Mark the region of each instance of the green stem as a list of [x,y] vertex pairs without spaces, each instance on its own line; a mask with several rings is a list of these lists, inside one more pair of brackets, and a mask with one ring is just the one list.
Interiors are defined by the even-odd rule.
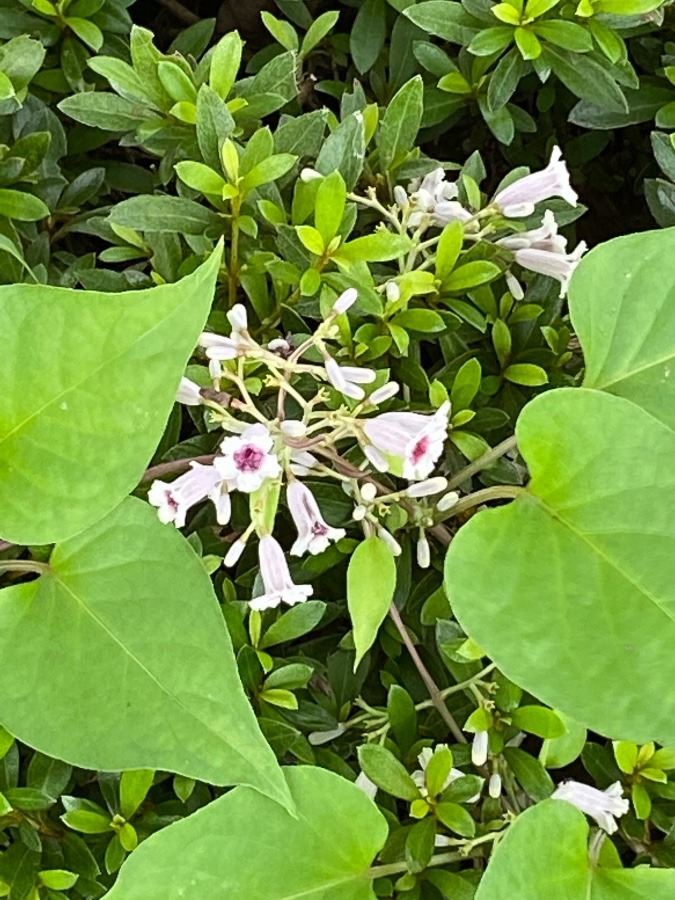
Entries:
[[455,475],[448,483],[447,490],[452,489],[463,483],[468,479],[477,473],[490,466],[491,464],[517,446],[516,436],[513,435],[498,444]]
[[526,489],[520,486],[508,485],[495,485],[472,493],[463,498],[450,509],[447,513],[442,516],[442,519],[453,517],[465,511],[493,500],[504,499],[513,499],[522,494],[527,493]]
[[238,259],[239,249],[239,219],[241,203],[241,198],[238,196],[232,199],[231,204],[232,208],[231,231],[230,261],[228,282],[229,282],[228,294],[230,307],[234,306],[237,301],[237,295],[239,275],[239,263]]
[[[368,878],[374,879],[391,875],[407,872],[409,868],[405,862],[398,862],[384,865],[371,867],[366,874]],[[466,855],[457,851],[434,855],[426,867],[434,867],[461,861],[466,859]]]
[[14,571],[22,573],[33,573],[42,574],[50,571],[50,567],[48,563],[44,563],[32,560],[8,560],[6,561],[0,561],[0,572],[7,571]]

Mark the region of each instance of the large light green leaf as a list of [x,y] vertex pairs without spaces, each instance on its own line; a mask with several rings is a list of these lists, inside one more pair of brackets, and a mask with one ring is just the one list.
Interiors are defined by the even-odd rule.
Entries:
[[331,772],[318,768],[300,767],[284,770],[297,811],[296,819],[262,795],[241,787],[144,842],[124,865],[116,884],[106,896],[110,900],[299,900],[366,900],[375,897],[367,872],[376,853],[383,847],[388,826],[376,807],[358,788]]
[[221,785],[237,783],[252,785],[284,803],[289,799],[279,766],[260,732],[238,678],[230,639],[205,569],[180,532],[159,522],[153,509],[136,498],[128,498],[102,521],[75,537],[56,546],[50,558],[51,571],[34,580],[0,590],[0,722],[19,739],[45,753],[84,768],[100,770],[162,769]]
[[588,848],[589,827],[583,814],[566,801],[547,800],[521,814],[496,849],[478,889],[475,900],[541,900],[548,897],[553,900],[671,900],[675,895],[675,871],[643,867],[628,869],[607,865],[613,855],[600,853],[599,864],[590,863]]
[[165,426],[183,370],[210,309],[221,253],[219,249],[208,262],[180,282],[144,290],[112,294],[24,284],[0,287],[0,331],[3,343],[0,369],[0,537],[16,543],[51,543],[74,535],[112,510],[138,481],[152,455]]
[[570,285],[570,309],[573,323],[585,353],[586,369],[584,386],[603,390],[625,397],[645,409],[675,431],[675,251],[675,228],[617,238],[594,249],[581,263]]
[[556,390],[538,397],[524,409],[517,426],[518,444],[533,476],[528,490],[507,506],[481,512],[456,534],[446,560],[446,587],[452,607],[464,628],[514,681],[554,707],[599,732],[640,742],[653,739],[672,744],[675,740],[675,721],[671,713],[675,699],[675,584],[672,578],[672,560],[675,555],[675,466],[675,436],[664,424],[623,398],[581,388]]

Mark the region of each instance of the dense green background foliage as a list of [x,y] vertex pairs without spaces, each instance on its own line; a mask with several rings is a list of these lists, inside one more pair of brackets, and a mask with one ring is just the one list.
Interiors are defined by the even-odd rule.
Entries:
[[[121,0],[0,0],[0,579],[0,895],[16,900],[112,898],[438,898],[665,897],[675,896],[675,758],[673,729],[672,592],[673,324],[675,192],[675,57],[671,6],[654,0],[584,0],[580,3],[401,0],[138,3]],[[328,522],[348,533],[321,554],[291,559],[293,580],[313,585],[313,599],[295,607],[251,613],[248,602],[261,584],[255,541],[230,569],[221,562],[252,519],[263,531],[280,497],[233,495],[231,522],[221,527],[210,503],[193,509],[181,536],[145,503],[149,482],[186,471],[188,459],[210,460],[222,435],[212,412],[248,398],[271,419],[278,404],[274,379],[259,361],[249,359],[226,391],[216,390],[197,342],[201,331],[230,332],[226,312],[244,302],[253,338],[301,344],[329,314],[336,297],[354,286],[360,295],[330,339],[339,364],[374,369],[372,391],[393,378],[405,388],[388,409],[429,413],[452,401],[449,437],[436,471],[465,497],[444,512],[400,494],[372,509],[401,547],[395,559],[381,536],[366,538],[341,483],[313,474],[307,479]],[[539,226],[548,210],[569,237],[597,245],[614,235],[665,227],[598,246],[579,266],[566,303],[555,280],[523,268],[497,236]],[[554,144],[561,145],[582,204],[548,200],[514,225],[492,203],[496,192],[546,164]],[[409,228],[395,192],[442,164],[472,222]],[[632,804],[610,840],[589,825],[569,803],[547,799],[567,777],[604,789],[618,781]],[[183,373],[207,391],[202,406],[173,404]],[[363,459],[351,444],[328,463],[348,482]],[[283,493],[274,532],[288,550],[294,533]],[[428,528],[431,564],[423,567],[416,542]],[[472,735],[488,733],[485,757],[472,759]],[[345,409],[338,391],[325,389],[326,410]],[[381,476],[381,493],[401,491],[393,472]],[[306,399],[312,386],[301,377],[293,387]]]

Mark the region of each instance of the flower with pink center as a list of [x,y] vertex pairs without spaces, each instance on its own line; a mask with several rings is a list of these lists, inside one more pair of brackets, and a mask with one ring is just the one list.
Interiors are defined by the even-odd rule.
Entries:
[[292,580],[282,548],[272,536],[267,535],[261,538],[259,545],[259,553],[260,573],[263,583],[264,591],[250,601],[251,608],[260,611],[265,609],[278,607],[282,602],[289,605],[305,602],[312,595],[312,586],[308,584],[296,585]]
[[576,206],[578,197],[571,186],[569,174],[565,163],[562,159],[562,151],[556,145],[553,149],[548,166],[543,170],[526,175],[499,191],[492,202],[500,208],[503,215],[509,218],[528,216],[532,214],[537,203],[556,197],[564,199],[572,206]]
[[231,489],[237,489],[243,492],[250,493],[259,489],[265,480],[278,478],[282,472],[279,462],[273,451],[273,440],[267,428],[260,422],[247,427],[239,436],[227,437],[221,443],[222,456],[215,457],[214,464],[223,479],[227,481]]
[[386,461],[388,470],[409,480],[416,481],[428,478],[442,452],[444,443],[447,438],[450,405],[447,401],[431,416],[408,412],[384,413],[363,422],[363,430],[369,442],[364,449],[370,459],[374,458]]
[[157,508],[160,521],[164,523],[174,523],[179,529],[185,525],[187,513],[192,506],[208,497],[215,504],[219,524],[227,524],[230,517],[230,502],[227,485],[224,481],[222,474],[213,466],[192,462],[190,470],[170,483],[157,480],[152,483],[148,495],[148,501]]
[[308,552],[312,555],[319,554],[327,549],[331,541],[337,541],[345,536],[345,530],[329,526],[324,520],[314,495],[305,485],[298,481],[292,481],[287,488],[287,502],[295,525],[298,531],[298,536],[291,549],[291,555],[301,556]]

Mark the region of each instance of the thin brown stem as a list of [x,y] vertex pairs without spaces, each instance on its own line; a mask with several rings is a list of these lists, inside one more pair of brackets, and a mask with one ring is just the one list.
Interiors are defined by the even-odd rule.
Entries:
[[468,510],[492,500],[509,499],[514,499],[522,494],[527,493],[526,489],[520,486],[510,485],[495,485],[469,494],[460,500],[448,511],[444,517],[450,518],[458,515]]
[[190,467],[191,462],[195,462],[207,465],[213,462],[216,454],[209,454],[180,459],[158,464],[146,470],[141,479],[141,484],[147,483],[164,476],[187,471]]
[[190,10],[185,7],[177,0],[159,0],[160,4],[170,11],[177,19],[188,25],[195,24],[200,21],[200,17]]
[[467,739],[446,706],[440,690],[423,662],[415,646],[395,604],[392,604],[389,610],[389,614],[397,629],[417,669],[425,684],[434,705],[457,741],[461,743],[466,743]]

